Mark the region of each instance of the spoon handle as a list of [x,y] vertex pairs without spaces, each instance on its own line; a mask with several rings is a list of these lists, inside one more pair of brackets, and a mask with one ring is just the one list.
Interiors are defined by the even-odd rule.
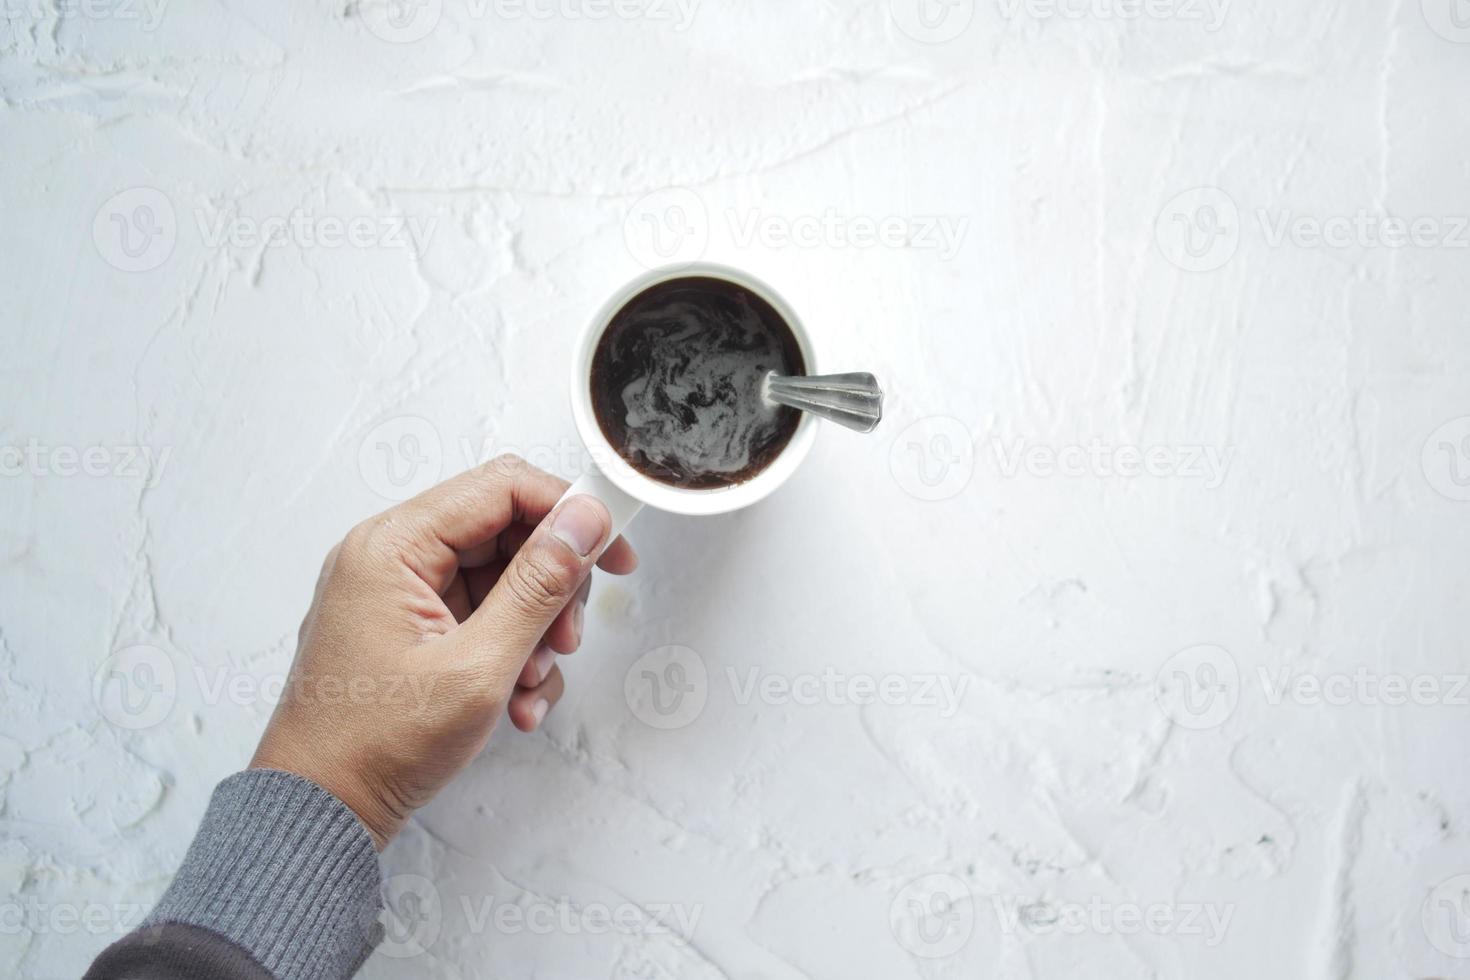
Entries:
[[881,421],[883,393],[875,377],[868,373],[850,373],[816,376],[780,376],[773,373],[767,377],[765,392],[767,400],[816,415],[860,432],[871,432]]

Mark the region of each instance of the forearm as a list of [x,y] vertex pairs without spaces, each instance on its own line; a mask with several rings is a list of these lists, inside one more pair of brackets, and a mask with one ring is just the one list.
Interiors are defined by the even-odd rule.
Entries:
[[287,773],[257,768],[228,777],[216,789],[199,830],[173,883],[141,927],[104,951],[86,975],[86,980],[219,980],[339,980],[355,973],[378,940],[381,880],[376,850],[365,828],[348,807],[314,783]]

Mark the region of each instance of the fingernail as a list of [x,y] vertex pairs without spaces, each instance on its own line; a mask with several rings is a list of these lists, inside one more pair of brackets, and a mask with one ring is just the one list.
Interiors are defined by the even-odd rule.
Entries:
[[552,525],[552,533],[570,547],[581,557],[588,557],[601,542],[605,534],[606,524],[604,509],[591,498],[584,496],[576,496],[565,502],[558,511]]
[[556,652],[551,648],[543,643],[534,652],[531,659],[537,683],[544,681],[556,656]]
[[535,726],[539,726],[544,719],[548,711],[550,706],[548,701],[544,699],[538,699],[533,705],[531,711]]

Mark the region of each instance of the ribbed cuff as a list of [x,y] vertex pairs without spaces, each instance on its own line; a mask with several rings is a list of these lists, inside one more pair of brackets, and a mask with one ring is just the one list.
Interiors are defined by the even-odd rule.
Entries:
[[279,980],[340,980],[354,974],[383,933],[379,924],[381,873],[372,840],[354,813],[336,797],[306,779],[280,771],[257,769],[232,775],[217,786],[199,830],[176,877],[144,925],[177,922],[212,930],[242,947]]

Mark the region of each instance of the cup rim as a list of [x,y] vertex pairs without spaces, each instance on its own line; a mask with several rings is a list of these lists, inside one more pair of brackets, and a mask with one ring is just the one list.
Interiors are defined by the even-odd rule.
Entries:
[[618,311],[639,294],[655,285],[681,278],[701,277],[716,278],[752,291],[766,301],[780,314],[795,338],[808,373],[815,373],[815,354],[809,333],[794,309],[775,288],[746,271],[717,263],[700,261],[659,267],[632,278],[605,300],[580,333],[571,360],[570,392],[573,417],[581,440],[591,456],[591,463],[624,493],[650,507],[683,515],[709,515],[738,510],[762,500],[790,478],[812,449],[819,421],[809,413],[802,413],[795,432],[781,453],[757,475],[742,483],[714,489],[684,489],[661,483],[639,472],[626,462],[604,437],[591,405],[590,372],[596,345]]

